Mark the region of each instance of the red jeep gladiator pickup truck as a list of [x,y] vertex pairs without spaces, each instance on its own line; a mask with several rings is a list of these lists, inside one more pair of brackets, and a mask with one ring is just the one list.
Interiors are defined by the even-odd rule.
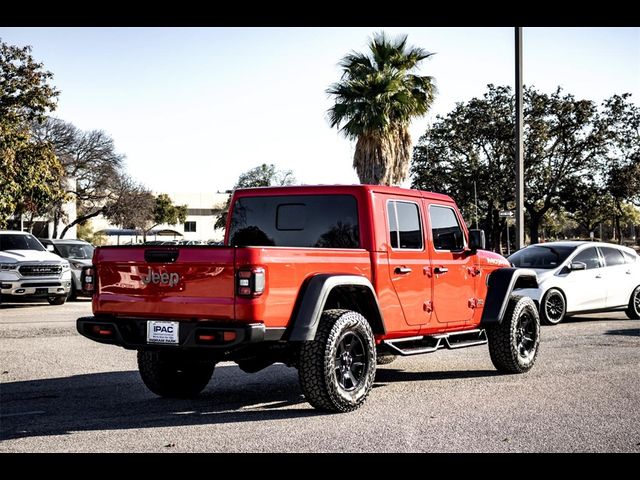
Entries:
[[279,361],[297,368],[303,394],[314,407],[327,411],[346,412],[360,407],[372,389],[377,363],[388,363],[398,355],[411,355],[488,343],[491,360],[498,370],[510,373],[527,372],[534,364],[538,350],[540,326],[537,308],[530,298],[512,294],[515,289],[537,287],[535,271],[511,268],[503,257],[484,250],[484,232],[468,229],[452,198],[436,193],[382,186],[356,185],[352,186],[307,186],[254,188],[235,191],[230,207],[224,246],[155,246],[97,247],[92,265],[83,271],[83,287],[93,291],[93,316],[77,319],[78,332],[95,341],[137,350],[141,378],[152,392],[165,397],[197,396],[209,383],[217,361],[235,361],[244,372],[255,372]]

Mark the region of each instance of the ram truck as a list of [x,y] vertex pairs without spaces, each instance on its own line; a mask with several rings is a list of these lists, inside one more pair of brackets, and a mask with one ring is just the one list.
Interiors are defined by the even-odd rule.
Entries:
[[209,383],[217,362],[234,361],[244,372],[255,372],[278,362],[297,368],[304,397],[316,408],[334,413],[354,410],[363,404],[372,388],[377,364],[388,363],[397,357],[486,344],[493,364],[500,372],[526,373],[536,362],[540,336],[538,309],[530,298],[517,295],[517,289],[537,287],[536,275],[532,270],[511,268],[503,256],[484,250],[484,232],[468,229],[454,201],[447,195],[393,187],[365,185],[341,186],[254,187],[235,191],[230,204],[223,246],[169,246],[145,245],[95,248],[92,265],[83,271],[83,289],[92,291],[93,316],[76,320],[79,333],[95,341],[137,350],[138,367],[143,381],[153,393],[166,397],[197,396]]

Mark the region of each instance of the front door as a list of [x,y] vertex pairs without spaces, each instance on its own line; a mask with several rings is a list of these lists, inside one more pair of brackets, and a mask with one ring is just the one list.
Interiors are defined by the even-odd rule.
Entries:
[[571,259],[571,263],[584,263],[586,270],[575,270],[568,273],[562,285],[567,301],[567,312],[581,311],[595,309],[600,309],[605,307],[606,297],[607,291],[602,260],[595,247],[590,247],[581,251]]
[[429,274],[429,255],[425,243],[425,237],[420,203],[416,201],[393,199],[389,198],[386,202],[387,206],[388,236],[391,248],[388,252],[390,278],[401,305],[406,322],[410,325],[420,325],[427,324],[431,317],[432,308],[431,299],[431,278]]
[[472,320],[475,304],[475,278],[473,265],[474,259],[465,248],[466,244],[461,222],[455,209],[448,205],[432,204],[428,205],[428,213],[431,236],[430,247],[431,251],[433,282],[433,305],[438,323],[445,324],[452,326],[464,324]]

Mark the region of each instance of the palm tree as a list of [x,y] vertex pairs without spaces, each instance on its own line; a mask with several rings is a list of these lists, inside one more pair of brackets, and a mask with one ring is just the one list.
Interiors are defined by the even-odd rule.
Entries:
[[357,140],[353,164],[361,183],[388,185],[398,185],[406,179],[411,155],[411,139],[408,129],[411,118],[426,114],[432,104],[436,90],[433,77],[413,74],[421,61],[433,55],[422,48],[407,46],[407,36],[403,35],[395,39],[390,39],[382,32],[374,35],[369,44],[370,54],[352,52],[344,57],[340,63],[343,73],[340,81],[333,84],[327,89],[327,93],[335,97],[335,105],[327,112],[331,127],[337,127],[348,139]]

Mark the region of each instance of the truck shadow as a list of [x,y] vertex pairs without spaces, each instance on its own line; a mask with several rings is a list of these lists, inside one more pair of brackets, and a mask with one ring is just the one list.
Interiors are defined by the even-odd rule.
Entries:
[[[218,366],[210,383],[200,396],[194,399],[165,399],[157,397],[144,386],[137,371],[122,371],[77,375],[65,377],[1,383],[2,407],[0,414],[0,441],[20,438],[63,435],[76,431],[104,431],[263,421],[302,418],[327,414],[314,409],[307,403],[299,388],[297,370],[278,364],[255,374],[244,374],[238,367],[229,365]],[[490,370],[472,371],[415,372],[387,368],[377,370],[375,387],[384,387],[386,383],[414,381],[458,379],[495,376],[499,373]]]
[[[137,371],[108,372],[38,380],[1,383],[2,407],[0,413],[0,441],[35,436],[63,435],[75,431],[134,429],[273,420],[322,415],[306,403],[299,387],[296,371],[280,364],[251,376],[245,375],[235,366],[218,366],[210,383],[201,395],[194,399],[162,399],[147,391]],[[298,408],[289,408],[298,404],[302,405]]]

